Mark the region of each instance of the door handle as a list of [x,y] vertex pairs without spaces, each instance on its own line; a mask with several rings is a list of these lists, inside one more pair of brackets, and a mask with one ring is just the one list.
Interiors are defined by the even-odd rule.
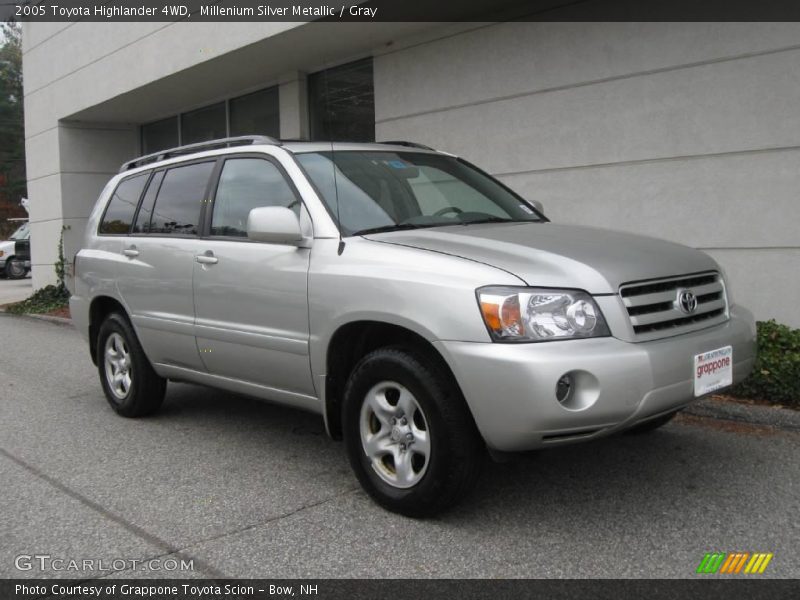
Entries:
[[134,245],[130,247],[125,249],[124,248],[123,253],[124,255],[130,258],[134,258],[138,256],[139,252]]
[[218,258],[214,256],[213,251],[208,251],[205,253],[200,255],[196,255],[195,258],[196,262],[203,264],[218,264]]

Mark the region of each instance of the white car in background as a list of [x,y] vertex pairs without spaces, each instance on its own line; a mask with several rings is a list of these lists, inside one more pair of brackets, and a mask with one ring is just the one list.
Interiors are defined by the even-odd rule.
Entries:
[[11,236],[8,241],[0,241],[0,273],[9,279],[20,279],[25,277],[31,268],[29,249],[26,256],[17,256],[17,241],[29,242],[30,236],[30,230],[28,222],[24,222]]

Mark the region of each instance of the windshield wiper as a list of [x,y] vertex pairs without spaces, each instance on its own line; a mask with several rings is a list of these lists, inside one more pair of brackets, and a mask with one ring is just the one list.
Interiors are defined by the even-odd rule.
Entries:
[[418,229],[437,225],[419,225],[408,223],[403,224],[395,224],[376,227],[363,229],[355,231],[350,235],[359,236],[369,234],[385,232]]
[[358,230],[349,235],[357,236],[385,232],[420,229],[437,227],[458,226],[464,226],[474,224],[490,223],[531,222],[540,222],[538,221],[530,221],[526,219],[505,218],[493,216],[485,218],[461,221],[451,221],[443,222],[418,224],[406,223],[394,224]]
[[464,226],[474,224],[479,224],[501,222],[516,222],[523,221],[517,219],[509,218],[505,218],[492,216],[489,217],[471,220],[464,220],[457,224]]

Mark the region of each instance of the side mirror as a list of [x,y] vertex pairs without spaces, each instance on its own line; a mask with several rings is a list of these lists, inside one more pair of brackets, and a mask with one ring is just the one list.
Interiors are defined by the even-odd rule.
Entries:
[[261,242],[290,245],[300,245],[303,240],[299,219],[295,213],[288,207],[257,207],[249,212],[247,223],[247,235],[248,239]]
[[542,202],[541,202],[537,200],[529,200],[530,203],[542,214],[544,214],[544,208]]

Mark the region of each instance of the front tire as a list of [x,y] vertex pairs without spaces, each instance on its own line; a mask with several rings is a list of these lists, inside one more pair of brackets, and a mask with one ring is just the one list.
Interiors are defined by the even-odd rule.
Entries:
[[99,373],[102,386],[107,399],[112,408],[119,414],[126,417],[139,417],[151,414],[162,405],[166,388],[166,380],[156,374],[145,354],[132,327],[126,317],[118,313],[111,313],[102,324],[98,333],[96,352]]
[[13,258],[6,261],[5,271],[6,277],[11,280],[16,280],[24,278],[28,272],[24,265],[24,262]]
[[379,504],[389,510],[413,517],[432,516],[450,507],[465,496],[477,477],[483,454],[483,444],[459,388],[442,366],[419,353],[407,349],[394,347],[375,350],[364,357],[353,370],[345,386],[343,412],[343,435],[351,466],[365,491]]

